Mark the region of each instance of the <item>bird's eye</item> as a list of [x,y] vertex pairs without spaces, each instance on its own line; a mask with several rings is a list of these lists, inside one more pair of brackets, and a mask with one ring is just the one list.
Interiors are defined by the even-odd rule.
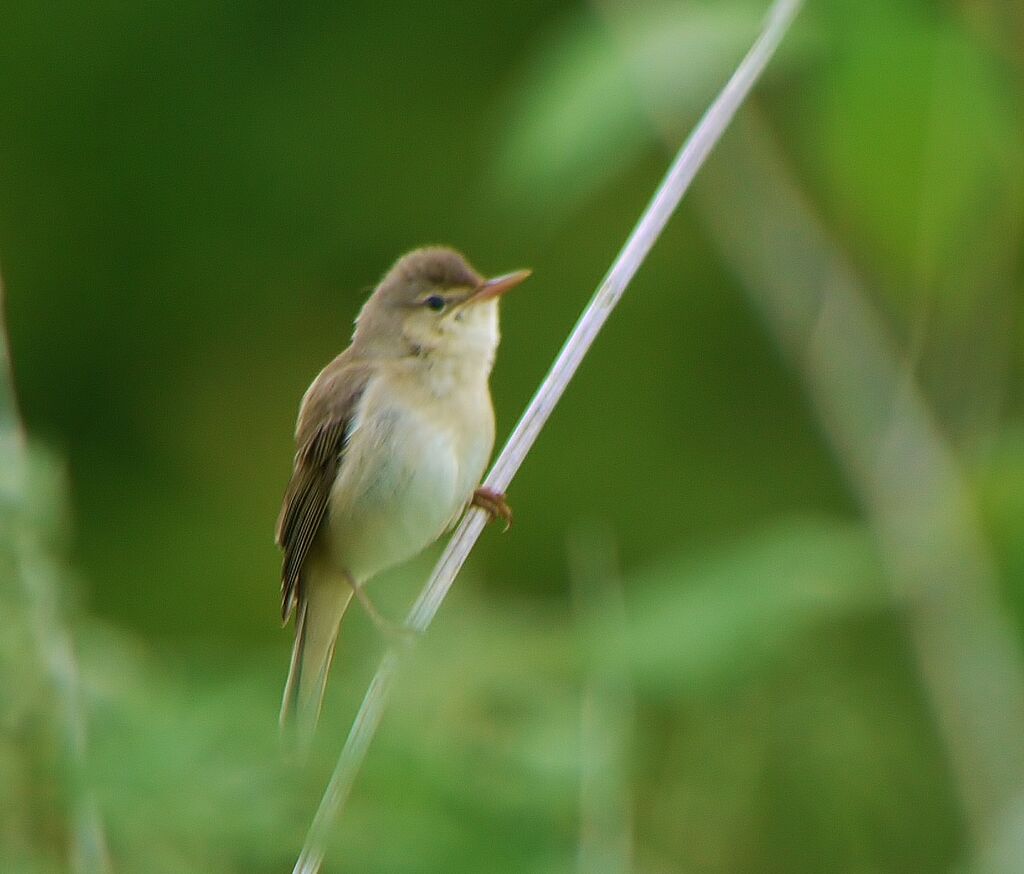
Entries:
[[442,311],[445,307],[446,304],[444,299],[441,296],[433,295],[425,299],[424,304],[433,311],[438,312]]

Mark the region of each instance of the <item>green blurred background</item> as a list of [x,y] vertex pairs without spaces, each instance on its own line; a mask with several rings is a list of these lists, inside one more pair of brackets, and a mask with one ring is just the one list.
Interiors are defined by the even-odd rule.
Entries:
[[[810,4],[641,272],[509,491],[517,522],[510,534],[489,528],[402,681],[327,858],[326,870],[360,872],[1024,872],[1024,362],[1021,311],[1024,205],[1024,6],[993,0],[836,0]],[[502,345],[492,383],[502,441],[649,197],[674,150],[758,33],[764,2],[272,3],[155,0],[147,3],[6,3],[0,29],[0,250],[17,395],[31,441],[27,457],[2,438],[0,542],[0,871],[275,872],[289,870],[382,644],[359,610],[346,618],[314,758],[306,769],[291,766],[277,746],[276,713],[292,632],[280,629],[274,522],[290,466],[296,405],[310,379],[347,341],[360,302],[396,256],[424,242],[456,245],[486,274],[530,265],[536,276],[504,304]],[[438,550],[375,583],[377,602],[403,616]]]

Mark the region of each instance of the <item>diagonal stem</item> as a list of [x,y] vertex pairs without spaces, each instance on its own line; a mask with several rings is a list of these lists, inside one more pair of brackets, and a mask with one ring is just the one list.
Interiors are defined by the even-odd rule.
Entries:
[[[692,181],[775,52],[800,7],[802,0],[776,0],[769,11],[761,34],[681,148],[664,179],[589,302],[482,486],[504,493],[593,342],[666,225]],[[314,874],[319,871],[333,825],[338,818],[382,718],[401,656],[394,648],[385,655],[367,691],[313,821],[292,874]],[[426,631],[487,522],[487,513],[472,507],[462,520],[408,616],[407,625],[416,632]]]

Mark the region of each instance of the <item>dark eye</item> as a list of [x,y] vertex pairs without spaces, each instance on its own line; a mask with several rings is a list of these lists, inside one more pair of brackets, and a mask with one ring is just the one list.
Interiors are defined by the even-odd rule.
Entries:
[[440,312],[445,308],[446,302],[441,296],[433,295],[424,300],[425,305],[430,309],[436,312]]

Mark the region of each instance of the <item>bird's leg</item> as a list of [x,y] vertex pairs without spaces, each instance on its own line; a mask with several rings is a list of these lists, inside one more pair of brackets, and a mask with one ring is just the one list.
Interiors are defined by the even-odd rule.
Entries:
[[506,499],[506,494],[484,487],[476,489],[471,500],[471,504],[482,509],[489,514],[492,520],[500,518],[505,522],[504,532],[512,526],[513,516],[512,511]]
[[380,633],[392,643],[399,643],[406,644],[416,637],[416,632],[404,625],[396,623],[384,616],[374,603],[363,586],[346,573],[346,578],[362,608],[377,628]]

